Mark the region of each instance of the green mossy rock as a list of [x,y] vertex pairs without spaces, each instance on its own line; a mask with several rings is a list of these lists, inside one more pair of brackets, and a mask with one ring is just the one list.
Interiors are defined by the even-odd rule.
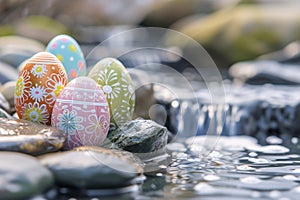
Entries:
[[231,8],[222,10],[195,21],[195,20],[188,24],[184,24],[177,28],[179,31],[193,38],[206,48],[213,57],[214,58],[221,58],[225,67],[228,67],[229,65],[238,61],[253,59],[260,55],[277,50],[288,44],[289,42],[300,39],[300,15],[298,9],[274,4],[274,6],[270,5],[266,6],[250,5],[241,5]]

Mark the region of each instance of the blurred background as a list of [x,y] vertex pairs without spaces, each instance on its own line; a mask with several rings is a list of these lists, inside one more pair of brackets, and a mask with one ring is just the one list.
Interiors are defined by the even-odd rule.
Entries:
[[262,55],[282,49],[291,42],[296,41],[300,38],[300,14],[298,9],[300,4],[298,0],[178,0],[116,0],[112,1],[100,0],[88,0],[84,1],[76,0],[48,0],[44,1],[34,0],[29,1],[23,0],[0,0],[0,36],[16,35],[32,39],[45,44],[57,34],[66,33],[76,38],[83,46],[89,44],[96,44],[116,33],[136,27],[159,27],[170,28],[181,32],[191,37],[200,43],[209,52],[219,68],[228,68],[235,62],[254,59]]
[[[59,34],[68,34],[74,37],[80,45],[86,58],[88,67],[91,67],[102,58],[108,56],[120,55],[120,50],[134,46],[143,47],[147,43],[153,42],[135,32],[123,34],[99,46],[100,43],[118,34],[140,27],[158,27],[171,29],[182,33],[198,42],[209,54],[203,54],[203,66],[208,70],[216,65],[221,74],[224,81],[227,100],[225,106],[219,109],[227,112],[227,117],[221,133],[227,135],[246,134],[255,135],[259,132],[265,134],[276,134],[284,132],[295,134],[300,129],[297,122],[300,97],[294,90],[300,83],[300,21],[300,0],[115,0],[111,1],[103,0],[30,0],[0,0],[0,80],[2,84],[16,80],[18,75],[18,69],[23,61],[40,51],[44,51],[47,44],[53,37]],[[147,85],[137,90],[137,101],[135,113],[135,117],[151,118],[168,127],[171,132],[191,132],[191,126],[200,134],[206,133],[208,129],[207,124],[217,115],[218,111],[210,108],[210,95],[207,90],[207,84],[190,63],[186,61],[181,53],[187,44],[183,41],[171,36],[159,42],[173,51],[161,51],[157,49],[145,49],[118,57],[128,69],[145,64],[158,63],[166,65],[181,73],[192,86],[193,92],[200,101],[200,108],[191,92],[186,89],[185,83],[182,84],[166,72],[159,69],[152,76],[169,77],[170,83],[169,88],[158,85]],[[149,70],[137,70],[132,74],[135,81],[144,77],[149,77]],[[175,96],[170,88],[180,91]],[[172,41],[172,46],[167,45],[168,41]],[[258,87],[266,84],[272,84],[265,87]],[[282,87],[287,85],[292,87]]]

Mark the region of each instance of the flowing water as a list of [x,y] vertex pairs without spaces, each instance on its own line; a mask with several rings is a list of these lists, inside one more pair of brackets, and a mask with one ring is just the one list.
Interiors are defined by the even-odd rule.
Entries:
[[[104,199],[155,199],[159,200],[166,199],[223,199],[237,199],[241,200],[246,199],[265,199],[298,200],[300,196],[300,145],[297,137],[293,137],[289,143],[289,148],[283,145],[283,140],[275,136],[269,136],[266,140],[267,145],[262,146],[257,143],[256,139],[248,136],[233,136],[229,137],[225,136],[220,137],[210,136],[197,136],[188,139],[182,142],[174,142],[168,145],[167,150],[171,157],[171,163],[168,165],[161,165],[159,171],[148,175],[144,183],[136,187],[131,187],[123,190],[123,194],[111,196],[99,196],[91,194],[95,197],[77,198],[70,196],[62,198],[71,200],[80,199],[93,199],[91,200]],[[210,146],[207,142],[217,141],[218,141],[213,150],[209,152],[205,150]]]
[[282,145],[282,140],[280,138],[273,136],[267,138],[268,145],[262,146],[257,144],[254,138],[245,136],[223,137],[220,138],[214,150],[207,154],[203,149],[204,142],[208,142],[204,135],[186,140],[184,143],[173,143],[168,146],[168,150],[172,156],[172,162],[166,169],[166,174],[157,173],[155,177],[148,178],[142,187],[142,192],[136,199],[145,199],[149,198],[162,199],[278,199],[285,200],[300,199],[300,165],[299,144],[297,138],[292,138],[291,147],[288,148]]

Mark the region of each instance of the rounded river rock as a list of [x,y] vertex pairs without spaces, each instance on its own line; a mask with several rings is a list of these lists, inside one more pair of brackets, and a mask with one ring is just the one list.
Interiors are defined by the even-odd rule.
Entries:
[[132,184],[132,182],[135,178],[143,173],[143,166],[139,160],[132,154],[128,152],[107,149],[99,147],[91,147],[83,146],[70,151],[48,154],[41,157],[41,163],[50,169],[54,175],[56,184],[61,187],[87,189],[93,189],[116,188],[127,186]]
[[35,155],[40,155],[46,153],[52,152],[61,149],[64,143],[66,137],[64,133],[55,128],[23,120],[12,119],[0,118],[0,151],[15,151]]
[[33,157],[28,155],[15,152],[0,152],[0,158],[1,162],[0,167],[0,200],[19,200],[27,199],[45,192],[52,187],[54,180],[52,175],[50,171],[42,165],[37,159]]

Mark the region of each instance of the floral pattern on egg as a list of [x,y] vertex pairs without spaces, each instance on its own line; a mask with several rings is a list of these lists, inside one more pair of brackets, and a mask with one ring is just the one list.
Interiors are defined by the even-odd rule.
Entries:
[[55,37],[47,44],[46,50],[56,56],[63,64],[66,70],[67,76],[68,74],[68,79],[71,80],[77,77],[86,75],[86,63],[81,49],[76,40],[71,37],[67,35],[59,35]]
[[67,109],[65,109],[64,108],[63,113],[60,114],[59,113],[57,118],[59,122],[58,122],[57,126],[61,128],[60,129],[65,131],[67,134],[72,135],[76,134],[76,131],[80,131],[84,128],[82,124],[81,124],[83,121],[83,117],[79,116],[78,115],[76,110],[73,110],[71,111]]
[[29,91],[32,85],[29,74],[30,72],[26,70],[23,70],[16,83],[15,97],[16,101],[16,105],[20,105],[24,104],[24,101],[28,99],[30,94],[30,91]]
[[34,55],[31,59],[27,60],[23,67],[21,71],[18,79],[16,83],[15,96],[15,105],[17,113],[20,118],[39,123],[49,125],[51,124],[51,116],[53,107],[56,100],[61,90],[67,85],[68,81],[67,76],[63,67],[62,63],[53,55],[47,52],[41,52]]
[[100,86],[92,79],[87,77],[79,77],[72,80],[64,89],[61,93],[54,106],[51,120],[52,125],[65,132],[68,137],[64,149],[71,149],[80,146],[99,146],[105,139],[109,129],[110,116],[109,111],[109,107],[104,93]]
[[119,126],[124,123],[131,120],[133,115],[135,100],[135,93],[133,83],[127,71],[121,62],[116,59],[112,58],[105,58],[101,60],[93,67],[88,76],[95,80],[102,88],[107,98],[109,104],[111,117],[111,126],[114,127]]
[[24,109],[23,119],[29,120],[33,122],[38,122],[43,124],[47,124],[50,116],[49,110],[48,112],[46,104],[40,104],[37,102],[33,102],[35,103],[29,103],[22,106],[23,111]]

